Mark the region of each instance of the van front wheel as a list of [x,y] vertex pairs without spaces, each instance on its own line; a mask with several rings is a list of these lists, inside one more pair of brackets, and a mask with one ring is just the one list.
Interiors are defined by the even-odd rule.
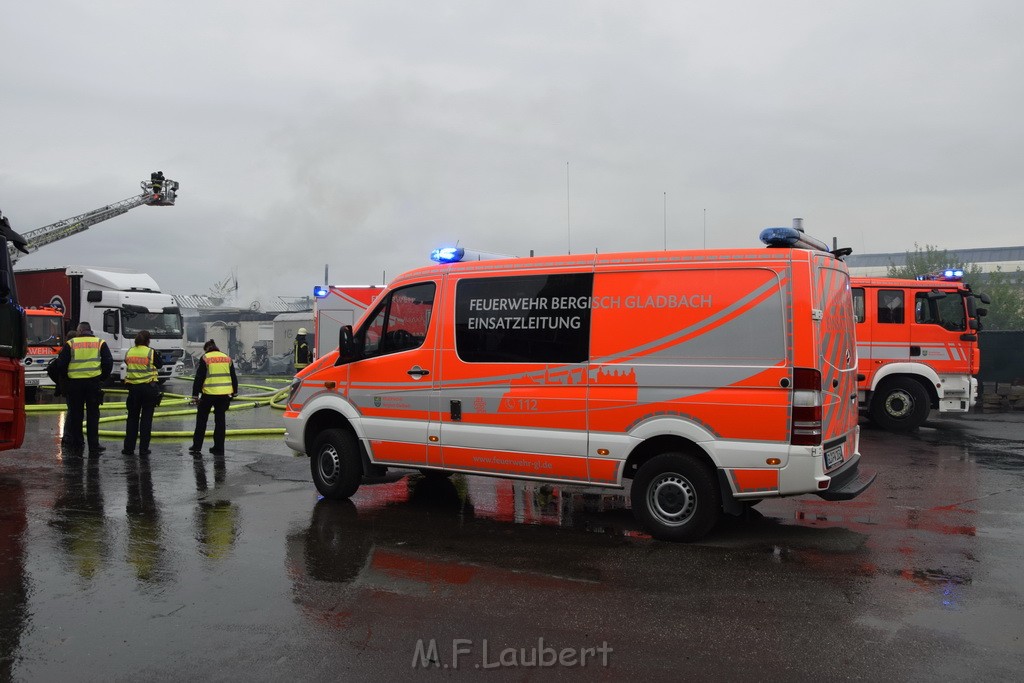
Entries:
[[699,539],[709,532],[719,518],[721,510],[721,495],[712,470],[694,456],[681,453],[664,453],[649,460],[640,467],[631,485],[631,502],[634,515],[650,534],[658,539],[672,541],[690,541]]
[[344,429],[327,429],[317,437],[310,458],[311,475],[315,485],[320,494],[329,499],[347,499],[356,492],[362,480],[362,469],[355,437]]
[[894,377],[884,381],[873,394],[871,405],[871,418],[883,429],[896,432],[913,430],[924,423],[930,413],[930,400],[925,388],[915,380],[904,377]]

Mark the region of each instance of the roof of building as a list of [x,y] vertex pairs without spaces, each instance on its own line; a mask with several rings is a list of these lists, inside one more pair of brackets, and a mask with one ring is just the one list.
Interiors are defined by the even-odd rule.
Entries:
[[[1005,263],[1024,261],[1024,245],[1014,247],[994,247],[963,249],[953,249],[945,250],[953,262],[966,264]],[[850,268],[901,266],[906,264],[907,252],[896,252],[892,253],[862,254],[853,254],[844,259]]]
[[250,304],[241,306],[229,303],[224,298],[208,295],[185,295],[175,294],[174,297],[183,312],[192,312],[203,313],[217,311],[275,313],[312,311],[312,304],[308,297],[289,299],[281,297],[271,297],[265,300],[253,300]]

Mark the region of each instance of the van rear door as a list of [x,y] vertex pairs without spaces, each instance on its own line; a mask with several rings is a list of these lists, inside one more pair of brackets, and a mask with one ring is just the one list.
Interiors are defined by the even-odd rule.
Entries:
[[[849,274],[844,264],[828,254],[815,255],[815,308],[820,311],[821,321],[816,324],[819,366],[822,377],[822,439],[827,451],[833,443],[845,440],[855,429],[858,423],[857,384],[857,354],[854,316]],[[844,450],[844,460],[854,454],[856,444],[851,443]]]

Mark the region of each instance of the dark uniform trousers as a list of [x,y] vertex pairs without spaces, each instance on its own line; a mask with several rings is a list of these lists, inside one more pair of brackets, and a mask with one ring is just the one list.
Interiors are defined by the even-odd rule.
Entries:
[[101,380],[97,377],[84,379],[68,379],[65,387],[68,409],[66,426],[64,431],[71,446],[83,446],[82,425],[83,415],[86,419],[86,427],[87,439],[89,448],[96,448],[100,446],[98,433],[99,428],[100,404],[102,400]]
[[138,437],[140,453],[149,450],[153,417],[159,394],[159,390],[154,382],[143,384],[128,384],[128,395],[126,400],[127,414],[127,423],[123,448],[127,451],[133,451]]
[[214,415],[213,450],[224,451],[226,432],[226,415],[231,399],[231,395],[213,395],[204,393],[200,397],[197,408],[197,416],[192,446],[193,450],[201,450],[206,430],[209,414],[212,408]]

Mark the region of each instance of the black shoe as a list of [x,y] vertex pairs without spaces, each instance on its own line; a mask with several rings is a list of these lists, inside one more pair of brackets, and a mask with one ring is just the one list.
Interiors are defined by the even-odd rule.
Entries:
[[134,455],[134,450],[122,449],[120,453],[127,456],[131,456]]
[[107,450],[106,446],[100,445],[90,445],[89,448],[90,453],[94,453],[96,454],[101,453]]
[[70,441],[66,443],[62,443],[62,448],[72,451],[79,451],[83,450],[85,446],[84,442]]
[[223,449],[211,448],[210,447],[209,452],[210,453],[214,455],[224,455],[225,451]]
[[139,454],[141,456],[147,456],[151,454],[153,452],[149,449],[140,449]]
[[194,456],[201,456],[202,454],[201,448],[191,447],[188,452]]

